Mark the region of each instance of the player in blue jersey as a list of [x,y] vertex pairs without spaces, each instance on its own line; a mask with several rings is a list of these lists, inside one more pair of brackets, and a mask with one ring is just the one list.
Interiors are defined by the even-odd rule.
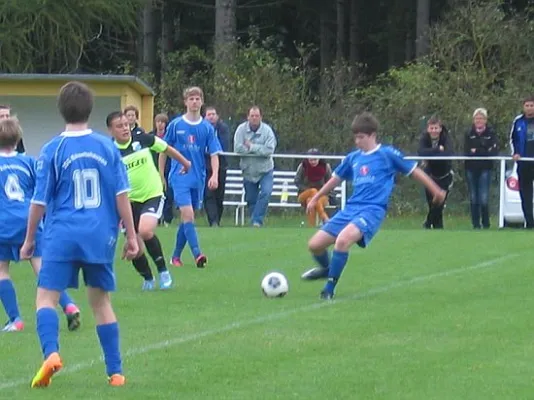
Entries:
[[[203,119],[200,113],[203,102],[203,91],[197,87],[189,87],[184,92],[184,100],[187,112],[183,115],[173,120],[168,124],[164,140],[188,159],[191,163],[191,167],[187,173],[181,173],[183,166],[176,160],[172,160],[168,179],[174,195],[175,206],[180,209],[181,223],[177,232],[176,243],[171,262],[175,266],[182,266],[181,253],[188,242],[198,268],[203,268],[207,262],[207,257],[201,252],[194,223],[195,209],[201,209],[204,196],[204,190],[206,179],[206,163],[205,158],[206,150],[210,155],[210,163],[212,172],[208,182],[208,189],[215,190],[218,186],[219,161],[218,154],[222,150],[211,123]],[[164,169],[167,158],[165,154],[161,152],[159,160],[159,171],[164,182]]]
[[78,82],[69,82],[61,88],[58,99],[58,108],[66,124],[66,130],[44,145],[36,165],[36,186],[30,209],[26,238],[21,249],[21,258],[26,259],[34,255],[36,231],[46,207],[47,212],[42,243],[42,266],[39,274],[36,304],[37,331],[45,361],[31,382],[31,387],[45,387],[49,385],[53,374],[62,369],[62,361],[59,355],[58,318],[55,309],[61,292],[68,287],[77,288],[80,269],[87,288],[88,298],[97,324],[96,330],[103,352],[109,384],[113,386],[122,386],[125,382],[122,369],[119,341],[119,327],[111,304],[110,293],[115,290],[115,278],[113,267],[120,218],[127,232],[123,257],[131,259],[138,255],[139,249],[127,193],[129,189],[127,174],[118,150],[108,137],[91,131],[88,127],[88,122],[93,106],[93,94],[85,84]]
[[[7,332],[15,332],[24,330],[24,323],[20,314],[15,289],[9,274],[10,261],[18,262],[20,249],[25,239],[30,202],[35,186],[35,164],[32,158],[17,153],[16,147],[22,131],[17,120],[13,118],[0,119],[0,189],[0,218],[0,279],[0,300],[9,319],[2,331]],[[68,329],[72,331],[80,327],[80,311],[66,292],[62,292],[59,301],[66,315]],[[38,237],[36,249],[30,262],[35,273],[39,272],[41,265],[40,242]],[[37,236],[41,235],[40,229]]]
[[[352,131],[357,150],[348,154],[342,162],[335,170],[333,176],[310,201],[307,207],[308,212],[313,211],[318,200],[329,193],[344,180],[352,181],[353,192],[344,209],[340,211],[311,238],[308,244],[309,249],[319,266],[304,273],[301,278],[308,280],[329,278],[320,295],[321,299],[332,299],[336,285],[347,262],[349,249],[355,243],[364,248],[368,246],[385,218],[390,196],[394,187],[395,177],[399,172],[412,177],[422,183],[433,196],[434,203],[441,204],[445,199],[446,193],[425,173],[418,167],[416,162],[405,159],[402,153],[392,147],[377,143],[378,121],[371,113],[363,113],[355,117],[352,123]],[[330,258],[327,248],[334,243],[334,249]]]

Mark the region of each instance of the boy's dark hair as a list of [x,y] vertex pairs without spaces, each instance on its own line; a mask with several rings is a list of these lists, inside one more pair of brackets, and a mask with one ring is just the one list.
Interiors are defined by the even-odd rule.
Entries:
[[523,100],[523,104],[527,103],[528,102],[534,102],[534,95],[530,94],[532,95],[526,96]]
[[22,130],[18,120],[12,117],[0,121],[0,148],[11,148],[15,149],[22,136]]
[[6,104],[0,104],[0,109],[4,109],[11,110],[11,106]]
[[379,123],[375,116],[369,112],[363,112],[355,117],[351,125],[351,129],[354,134],[359,134],[363,133],[369,135],[377,132],[379,128]]
[[427,122],[427,126],[432,125],[438,125],[442,126],[443,124],[441,120],[438,116],[434,115],[430,117]]
[[93,94],[89,87],[83,83],[75,81],[71,81],[64,85],[60,90],[57,102],[60,113],[67,124],[84,123],[88,121],[93,108],[94,99]]
[[108,128],[110,128],[112,124],[112,123],[115,119],[120,118],[124,116],[124,113],[120,111],[112,111],[106,118],[106,124]]

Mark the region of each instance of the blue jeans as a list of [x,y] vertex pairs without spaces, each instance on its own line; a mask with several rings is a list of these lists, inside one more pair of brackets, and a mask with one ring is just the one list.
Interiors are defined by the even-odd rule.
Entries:
[[244,179],[245,199],[248,206],[252,224],[257,224],[262,225],[267,211],[269,201],[273,188],[273,170],[272,170],[265,173],[258,182],[252,182]]
[[473,227],[477,229],[481,227],[488,228],[490,227],[489,214],[489,208],[488,204],[489,200],[489,192],[491,177],[491,170],[466,170],[466,176],[470,195],[471,215]]

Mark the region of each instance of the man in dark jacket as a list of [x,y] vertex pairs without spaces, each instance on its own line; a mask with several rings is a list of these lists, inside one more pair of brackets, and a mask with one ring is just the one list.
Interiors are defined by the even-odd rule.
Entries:
[[[470,195],[470,200],[472,223],[474,229],[479,229],[482,227],[486,229],[490,228],[489,207],[489,193],[493,163],[491,160],[467,160],[465,163],[466,177]],[[496,155],[498,151],[497,137],[492,127],[487,124],[487,110],[483,108],[477,108],[473,114],[473,125],[465,137],[464,151],[466,156],[471,156],[475,157]]]
[[513,158],[517,163],[517,169],[519,184],[519,188],[523,212],[525,220],[525,225],[527,229],[534,229],[533,200],[534,166],[534,162],[522,161],[519,160],[524,157],[534,157],[534,96],[530,96],[523,101],[523,113],[518,116],[513,120],[510,137],[511,147]]
[[[432,116],[427,123],[427,128],[420,138],[418,156],[430,157],[423,164],[424,171],[444,190],[448,193],[452,185],[453,178],[452,169],[452,165],[450,160],[432,160],[432,157],[441,156],[451,156],[453,151],[452,144],[446,128],[438,118]],[[432,203],[432,194],[426,191],[426,197],[429,211],[423,226],[427,229],[443,229],[443,211],[445,202],[437,206]]]
[[[225,156],[219,154],[219,163],[218,186],[216,190],[211,190],[206,186],[204,197],[204,205],[209,225],[212,226],[219,226],[222,216],[224,207],[223,205],[228,163]],[[229,139],[230,141],[229,127],[220,119],[216,109],[213,107],[207,107],[205,110],[205,119],[209,121],[213,126],[217,137],[220,143],[223,152],[227,152],[229,148]],[[211,164],[207,161],[207,176],[211,176]]]

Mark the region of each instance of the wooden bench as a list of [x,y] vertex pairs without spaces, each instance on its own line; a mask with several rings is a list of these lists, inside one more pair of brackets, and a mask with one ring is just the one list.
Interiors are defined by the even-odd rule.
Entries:
[[[273,190],[267,207],[280,208],[303,208],[298,201],[298,190],[294,182],[296,171],[279,171],[275,170],[273,173]],[[237,169],[229,169],[227,172],[227,178],[225,187],[224,206],[235,207],[235,225],[245,225],[245,210],[247,206],[243,182],[242,171]],[[346,194],[346,182],[344,181],[339,186],[334,189],[335,198],[340,205],[341,209],[345,208]],[[284,182],[287,182],[287,201],[282,203],[282,198]],[[338,206],[328,204],[327,209],[334,209]]]

